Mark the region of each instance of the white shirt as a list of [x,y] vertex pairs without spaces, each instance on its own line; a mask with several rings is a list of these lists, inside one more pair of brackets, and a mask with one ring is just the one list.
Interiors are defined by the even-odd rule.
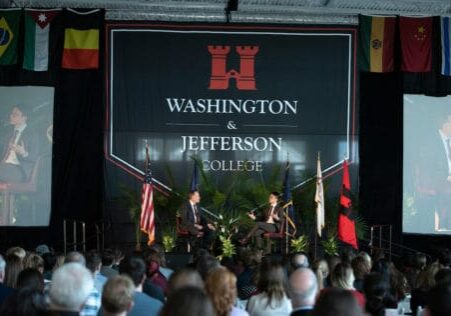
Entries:
[[267,223],[274,224],[274,220],[272,216],[274,214],[274,210],[275,210],[277,204],[275,204],[271,206],[271,211],[269,217],[267,221]]
[[439,129],[439,133],[442,140],[442,142],[445,148],[447,163],[448,161],[448,174],[451,175],[451,162],[449,158],[450,153],[448,152],[448,148],[447,141],[449,141],[451,142],[447,136],[443,134],[444,133],[440,130]]
[[273,301],[268,307],[268,297],[266,293],[261,293],[251,297],[248,301],[247,310],[250,316],[287,316],[291,314],[292,308],[291,300],[289,300],[285,295],[280,302]]
[[[16,152],[13,150],[9,150],[9,151],[6,157],[5,162],[6,163],[17,165],[20,165],[20,161],[18,159]],[[18,141],[20,138],[22,133],[27,126],[28,125],[24,124],[14,129],[14,133],[16,133],[17,130],[17,132],[16,136],[12,143],[15,145],[17,145]]]
[[194,203],[190,201],[190,203],[191,205],[194,218],[194,223],[197,224],[198,220],[196,214],[196,207],[195,203]]

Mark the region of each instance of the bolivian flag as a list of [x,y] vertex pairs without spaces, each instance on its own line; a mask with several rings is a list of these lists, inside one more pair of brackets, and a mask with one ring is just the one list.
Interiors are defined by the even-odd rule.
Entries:
[[368,16],[360,15],[359,20],[359,67],[361,71],[374,72],[382,73],[383,72],[393,72],[394,56],[394,38],[396,17]]
[[97,69],[99,65],[99,29],[87,29],[83,30],[72,28],[66,28],[65,31],[64,46],[62,66],[63,68],[72,69]]

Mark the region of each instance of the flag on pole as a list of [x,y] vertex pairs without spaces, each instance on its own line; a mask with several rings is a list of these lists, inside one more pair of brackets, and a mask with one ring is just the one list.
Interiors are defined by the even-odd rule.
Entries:
[[284,202],[287,206],[287,216],[286,220],[287,220],[292,229],[291,233],[287,232],[290,236],[294,236],[296,233],[296,221],[293,203],[292,202],[292,195],[291,190],[289,184],[289,178],[290,164],[288,160],[287,160],[286,164],[284,180],[283,181],[283,194],[282,198]]
[[149,148],[146,144],[146,151],[145,172],[143,185],[142,192],[142,203],[141,208],[140,227],[142,231],[148,235],[148,245],[151,245],[155,240],[155,221],[154,210],[153,189],[152,176],[150,166]]
[[342,188],[340,196],[340,211],[338,217],[338,236],[339,240],[352,246],[353,248],[358,249],[357,239],[356,235],[355,226],[355,222],[353,218],[352,203],[350,194],[351,192],[349,172],[348,163],[346,158],[343,163],[343,181]]
[[0,65],[11,65],[17,63],[18,48],[19,36],[19,28],[22,11],[21,9],[0,9]]
[[316,186],[315,201],[317,205],[316,212],[317,232],[320,237],[322,236],[322,230],[325,226],[325,210],[324,195],[324,191],[322,179],[322,173],[321,166],[320,155],[318,152],[317,167],[317,175]]
[[451,21],[450,17],[441,17],[441,37],[442,55],[441,75],[451,76]]
[[193,171],[191,179],[190,188],[190,190],[191,192],[196,191],[199,189],[199,173],[197,161],[194,159],[193,158],[194,162]]
[[61,9],[43,10],[25,9],[25,39],[23,68],[28,70],[37,71],[48,71],[49,55],[49,39],[51,23],[54,18],[60,13]]
[[392,72],[394,63],[394,50],[395,28],[396,17],[373,16],[359,15],[359,67],[361,71],[376,72]]
[[408,72],[427,72],[431,71],[432,57],[432,29],[433,21],[432,17],[405,17],[401,16],[399,19],[400,35],[402,58],[401,70]]

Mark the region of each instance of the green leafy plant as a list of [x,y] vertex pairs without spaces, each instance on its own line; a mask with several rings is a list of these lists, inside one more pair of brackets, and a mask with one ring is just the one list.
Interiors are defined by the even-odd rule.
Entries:
[[329,256],[335,256],[339,254],[338,243],[338,242],[335,235],[332,235],[332,236],[320,242],[323,248],[325,254]]
[[163,241],[162,241],[165,252],[170,252],[174,249],[175,245],[175,238],[174,240],[173,236],[167,235],[163,235]]
[[221,255],[218,256],[218,259],[221,260],[224,258],[229,258],[233,256],[236,252],[235,250],[235,246],[232,242],[230,237],[228,238],[222,235],[219,236],[219,237],[221,244],[221,251],[222,251]]
[[297,238],[291,240],[291,244],[290,244],[292,252],[297,253],[302,252],[307,253],[309,249],[309,245],[310,246],[308,237],[306,235],[302,235]]

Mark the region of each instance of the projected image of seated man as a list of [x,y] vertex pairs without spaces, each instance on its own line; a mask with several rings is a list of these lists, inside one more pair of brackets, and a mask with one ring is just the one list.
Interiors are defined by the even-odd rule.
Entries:
[[25,108],[17,105],[12,108],[9,117],[9,122],[11,126],[5,135],[2,135],[3,150],[2,153],[3,157],[0,163],[0,182],[12,183],[23,182],[27,181],[29,177],[37,156],[37,143],[36,136],[27,125],[28,117]]

